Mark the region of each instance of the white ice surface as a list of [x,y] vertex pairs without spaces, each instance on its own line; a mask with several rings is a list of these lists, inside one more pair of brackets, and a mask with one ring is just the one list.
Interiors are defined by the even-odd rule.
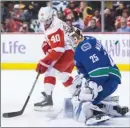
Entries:
[[[36,76],[37,75],[35,71],[1,71],[1,113],[8,112],[17,111],[21,109],[26,99],[34,81]],[[37,112],[33,110],[33,104],[38,101],[39,101],[40,96],[40,92],[43,91],[43,80],[44,76],[42,74],[39,78],[31,98],[23,115],[19,116],[20,117],[8,118],[3,118],[1,114],[1,126],[4,127],[84,127],[83,123],[76,122],[76,121],[72,119],[62,118],[58,118],[54,120],[50,121],[49,122],[45,116],[46,113],[42,112]],[[113,95],[119,95],[120,97],[120,105],[129,106],[130,108],[130,72],[122,72],[122,83]],[[57,84],[55,87],[53,96],[54,98],[54,103],[57,109],[61,107],[63,102],[64,98],[69,96],[69,94],[68,90],[64,87],[62,85],[59,80],[58,82],[57,80]],[[126,117],[120,118],[114,118],[100,125],[98,125],[99,127],[103,126],[108,127],[119,127],[123,126],[130,127],[130,118],[129,113]]]

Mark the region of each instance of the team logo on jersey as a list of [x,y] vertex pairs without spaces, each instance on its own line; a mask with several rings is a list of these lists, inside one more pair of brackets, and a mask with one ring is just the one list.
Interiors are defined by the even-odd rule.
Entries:
[[91,49],[91,45],[88,43],[86,43],[81,46],[81,50],[85,52],[86,51],[90,49]]

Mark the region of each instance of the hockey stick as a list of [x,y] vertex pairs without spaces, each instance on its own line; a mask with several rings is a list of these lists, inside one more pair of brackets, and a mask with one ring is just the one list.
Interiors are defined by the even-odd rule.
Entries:
[[30,92],[24,104],[23,108],[19,111],[15,112],[3,113],[3,117],[6,118],[8,118],[22,115],[25,109],[30,98],[35,86],[37,81],[40,74],[41,73],[38,73],[32,87]]

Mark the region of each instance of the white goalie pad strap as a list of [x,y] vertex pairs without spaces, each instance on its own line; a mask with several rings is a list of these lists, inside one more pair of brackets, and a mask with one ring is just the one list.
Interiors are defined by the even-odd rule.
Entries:
[[92,81],[89,81],[88,85],[88,89],[89,87],[91,91],[92,90],[93,95],[93,99],[94,99],[99,95],[97,94],[103,90],[103,89],[101,85],[100,86],[96,85],[98,84]]
[[64,52],[65,50],[65,49],[61,47],[57,47],[52,49],[55,50],[57,52]]
[[81,93],[79,96],[79,99],[82,101],[93,101],[93,94],[85,94]]
[[40,64],[46,67],[49,67],[51,65],[48,65],[41,61],[39,61]]
[[110,96],[106,97],[103,101],[113,102],[117,102],[118,104],[119,100],[119,96]]
[[93,96],[92,89],[88,87],[88,81],[87,80],[83,78],[82,80],[82,84],[79,96],[79,99],[82,101],[93,101]]
[[78,74],[80,75],[76,75],[74,81],[73,79],[73,84],[80,83],[82,83],[79,81],[82,81],[83,75],[84,74]]
[[79,86],[80,87],[82,83],[82,81],[83,75],[78,75],[74,77],[76,78],[72,81],[72,85],[69,87],[68,88],[71,94],[74,94],[76,90],[78,87]]

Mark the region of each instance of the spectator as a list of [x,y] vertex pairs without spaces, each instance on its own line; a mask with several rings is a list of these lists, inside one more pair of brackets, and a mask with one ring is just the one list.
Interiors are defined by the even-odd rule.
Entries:
[[[95,2],[95,1],[49,1],[12,1],[14,2],[6,1],[2,1],[1,4],[1,20],[3,24],[4,31],[12,32],[13,30],[17,28],[16,32],[18,32],[19,25],[22,29],[21,25],[21,22],[28,22],[28,25],[36,32],[40,32],[38,19],[37,15],[40,8],[43,7],[48,6],[52,6],[55,11],[55,15],[59,17],[62,20],[66,22],[71,26],[72,24],[83,30],[89,27],[91,23],[91,20],[94,19],[96,20],[96,26],[101,29],[101,15],[100,17],[101,2],[99,1]],[[120,21],[121,17],[125,17],[127,20],[127,25],[130,26],[130,14],[129,16],[130,10],[130,2],[126,1],[121,2],[117,1],[107,1],[103,4],[108,8],[104,10],[104,19],[105,19],[104,23],[105,31],[111,32],[116,30],[121,27],[121,25]],[[11,19],[8,18],[11,13]],[[11,21],[11,23],[8,22]]]
[[101,32],[101,29],[96,26],[96,20],[94,19],[92,19],[90,23],[90,26],[85,29],[84,28],[84,32]]
[[[42,7],[46,6],[42,3],[41,5],[39,2],[43,2],[42,1],[38,1],[38,3],[37,2],[30,2],[32,3],[28,5],[28,10],[31,15],[32,20],[33,19],[37,19],[38,18],[37,15],[39,10],[42,5]],[[45,4],[45,1],[44,2]]]
[[30,12],[28,7],[25,9],[21,9],[22,11],[20,18],[21,20],[26,21],[30,21],[32,18],[32,13]]
[[7,12],[7,17],[12,13],[14,12],[14,2],[8,1],[9,2],[5,2],[5,7],[7,8],[8,14]]
[[20,8],[20,5],[19,4],[15,4],[14,7],[14,18],[20,19],[20,18],[22,11]]
[[34,32],[34,30],[30,28],[28,23],[26,22],[25,21],[21,27],[20,26],[19,32]]
[[72,19],[66,18],[65,21],[68,26],[72,27],[72,21],[73,23]]
[[77,12],[75,11],[73,11],[74,16],[73,20],[73,24],[72,22],[73,26],[74,26],[82,30],[84,29],[84,21],[79,17]]
[[6,18],[5,20],[5,24],[4,28],[5,26],[5,31],[8,32],[19,32],[20,27],[22,26],[22,22],[14,19],[10,16],[11,17]]
[[94,16],[91,18],[94,19],[96,20],[96,26],[100,28],[101,26],[101,16],[99,10],[95,10],[94,12]]
[[1,2],[1,21],[4,21],[6,17],[8,14],[7,8],[5,7],[3,2]]
[[88,6],[87,7],[87,2],[86,1],[82,1],[81,3],[80,1],[80,12],[82,12],[82,16],[84,21],[85,26],[88,26],[88,22],[91,20],[93,15],[92,14],[92,8]]
[[130,18],[128,10],[123,10],[122,16],[118,16],[116,19],[115,24],[116,29],[120,28],[121,22],[120,24],[121,20],[122,17],[127,19],[127,24],[130,28]]
[[64,11],[64,14],[62,14],[66,17],[67,16],[74,17],[72,10],[68,8],[67,7]]
[[120,22],[121,24],[121,26],[118,30],[117,28],[117,32],[130,32],[130,27],[127,26],[127,22],[126,18],[122,17]]
[[114,29],[114,20],[115,22],[114,17],[112,17],[110,9],[105,9],[104,12],[104,16],[105,22],[104,20],[105,31],[109,31],[110,32],[114,31],[115,27]]
[[67,8],[71,9],[72,11],[77,7],[76,2],[77,1],[70,1],[68,4]]
[[122,13],[125,8],[125,6],[123,2],[119,2],[119,5],[116,9],[116,16],[118,16],[122,15]]
[[81,1],[80,4],[80,12],[83,12],[84,10],[87,6],[87,2],[85,1]]

